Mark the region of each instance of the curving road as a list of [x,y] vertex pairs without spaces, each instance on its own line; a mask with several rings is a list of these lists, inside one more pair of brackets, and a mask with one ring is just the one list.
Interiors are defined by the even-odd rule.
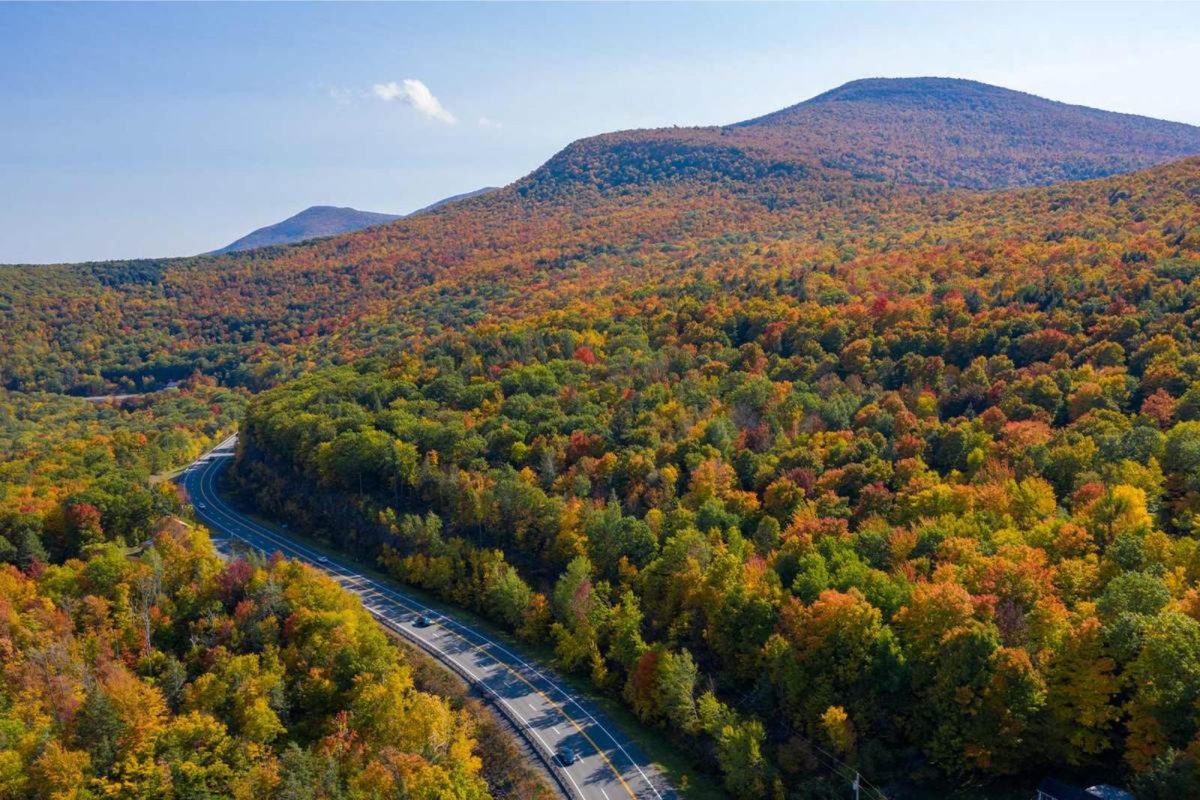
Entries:
[[[216,479],[235,453],[236,434],[188,467],[181,478],[198,516],[212,531],[219,546],[222,535],[266,553],[278,552],[323,570],[344,587],[360,596],[365,606],[382,625],[406,637],[480,688],[529,741],[568,797],[592,800],[674,800],[675,796],[663,777],[625,736],[593,706],[573,696],[533,660],[475,630],[467,623],[427,609],[419,600],[380,581],[372,580],[339,558],[327,557],[291,539],[284,531],[261,524],[235,510],[216,493]],[[572,749],[579,759],[567,766],[555,755],[564,747]],[[421,628],[414,624],[423,611],[433,623]]]

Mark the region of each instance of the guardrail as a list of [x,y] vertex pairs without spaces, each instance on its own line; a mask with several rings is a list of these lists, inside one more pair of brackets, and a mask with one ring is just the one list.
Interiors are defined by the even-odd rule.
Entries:
[[483,699],[498,711],[530,746],[533,751],[547,766],[550,773],[565,798],[575,797],[568,780],[563,776],[563,769],[559,763],[555,753],[547,751],[541,741],[533,732],[532,725],[514,714],[497,692],[490,686],[469,673],[466,669],[453,660],[442,660],[433,645],[405,630],[402,624],[393,622],[374,610],[368,609],[384,627],[395,632],[406,640],[415,644],[439,663],[448,666],[452,669],[471,685],[483,689]]
[[[501,696],[490,686],[470,673],[453,659],[442,659],[433,644],[425,641],[405,628],[402,623],[394,622],[364,603],[365,608],[384,628],[392,631],[406,640],[415,644],[440,664],[446,665],[462,677],[469,685],[481,688],[484,701],[495,708],[531,748],[535,755],[544,763],[562,795],[569,800],[580,795],[578,790],[572,791],[574,784],[566,774],[555,753],[547,749],[530,724],[513,712]],[[199,459],[189,465],[188,469],[205,463],[237,437],[236,433],[221,442]],[[246,542],[251,549],[258,550],[256,546]]]

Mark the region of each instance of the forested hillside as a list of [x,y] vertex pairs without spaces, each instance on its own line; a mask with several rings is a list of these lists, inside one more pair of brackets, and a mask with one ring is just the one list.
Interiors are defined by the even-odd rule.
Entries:
[[[1021,797],[1046,773],[1133,785],[1140,800],[1185,796],[1200,784],[1200,478],[1200,158],[1200,128],[1068,106],[968,81],[858,81],[783,111],[733,126],[618,132],[576,142],[515,184],[379,227],[294,246],[191,258],[0,269],[0,797],[485,797],[503,783],[466,713],[414,686],[408,665],[346,593],[293,563],[220,562],[201,536],[162,520],[185,509],[161,476],[241,424],[236,484],[266,511],[553,651],[557,666],[616,698],[741,798],[845,797],[830,767],[859,772],[894,797]],[[155,390],[119,406],[66,396]]]
[[66,800],[93,798],[488,798],[470,718],[438,697],[417,690],[404,659],[361,605],[331,580],[291,561],[218,560],[206,536],[175,523],[156,535],[151,546],[134,557],[108,544],[86,559],[26,572],[0,565],[0,797]]
[[188,463],[235,429],[244,407],[245,395],[231,390],[201,384],[176,388],[119,403],[94,402],[48,394],[27,394],[0,390],[0,559],[31,570],[78,555],[92,546],[106,543],[133,546],[147,539],[162,516],[180,510],[173,485],[166,481],[151,486],[151,478]]
[[1194,333],[1200,252],[1200,161],[1097,181],[987,195],[940,194],[909,203],[880,201],[874,216],[832,238],[800,209],[691,244],[660,245],[652,266],[614,257],[542,272],[542,297],[562,308],[443,332],[414,353],[320,371],[255,397],[245,420],[238,478],[263,507],[356,552],[374,557],[397,577],[491,616],[528,639],[553,646],[560,667],[580,673],[677,738],[702,763],[715,763],[734,797],[809,796],[822,790],[831,753],[887,786],[949,793],[954,786],[1026,787],[1051,768],[1135,783],[1141,797],[1163,797],[1200,779],[1200,556],[1195,519],[1200,507],[1200,343]]
[[217,559],[206,534],[171,517],[184,511],[176,485],[164,478],[234,430],[246,398],[235,392],[198,383],[119,402],[93,402],[53,395],[0,392],[0,797],[4,800],[87,800],[93,798],[279,798],[283,800],[354,798],[535,798],[548,796],[539,778],[529,772],[496,723],[424,665],[415,672],[357,600],[334,583],[295,563]]
[[697,180],[703,181],[780,179],[799,180],[844,173],[860,181],[941,187],[1000,188],[1078,180],[1131,171],[1200,152],[1200,129],[1193,126],[1069,105],[973,81],[935,78],[857,80],[789,108],[726,127],[633,130],[601,135],[573,143],[519,184],[521,192],[555,193],[582,188],[610,190],[666,181]]
[[731,127],[765,133],[780,147],[803,148],[876,175],[930,185],[996,188],[1077,180],[1131,171],[1196,153],[1198,131],[1195,126],[1071,105],[969,80],[938,78],[856,80],[792,107]]
[[[878,249],[880,235],[917,239],[908,226],[935,225],[972,196],[955,187],[986,188],[1106,175],[1200,153],[1200,128],[1075,107],[967,81],[909,79],[856,82],[771,116],[726,128],[679,128],[609,134],[579,141],[513,185],[386,225],[328,240],[222,256],[0,269],[0,386],[89,393],[110,387],[139,389],[200,372],[255,391],[310,368],[371,353],[402,352],[448,327],[529,314],[586,295],[603,296],[614,278],[659,282],[662,274],[720,261],[740,267],[756,263],[744,248],[784,242],[795,263],[850,260],[857,251]],[[1034,210],[1049,223],[1068,223],[1078,211],[1059,204]]]

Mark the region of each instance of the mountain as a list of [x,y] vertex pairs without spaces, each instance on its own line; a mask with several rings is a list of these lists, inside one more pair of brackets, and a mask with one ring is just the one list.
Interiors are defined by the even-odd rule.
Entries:
[[408,216],[416,215],[433,211],[455,202],[487,194],[498,191],[499,187],[483,187],[475,190],[453,195],[411,212]]
[[986,188],[1055,183],[1121,173],[1200,153],[1200,127],[1068,104],[973,81],[943,78],[870,79],[851,82],[800,104],[735,126],[739,132],[763,137],[782,149],[819,153],[849,166],[892,177],[904,176],[919,183]]
[[[222,254],[242,251],[266,246],[292,244],[311,239],[352,232],[393,221],[406,216],[362,211],[347,207],[313,206],[278,223],[260,228],[211,254]],[[485,187],[448,197],[412,212],[408,216],[430,212],[454,202],[497,191],[497,187]]]
[[[774,114],[722,128],[681,128],[616,133],[581,139],[511,186],[302,247],[257,250],[252,271],[232,270],[247,258],[223,256],[0,269],[0,386],[93,392],[125,382],[170,381],[201,371],[228,383],[258,387],[278,381],[282,357],[292,366],[379,351],[404,352],[414,340],[496,316],[524,316],[553,297],[605,301],[627,280],[657,286],[682,271],[763,263],[749,242],[777,242],[795,264],[841,264],[878,247],[880,230],[907,243],[969,196],[997,194],[964,187],[1047,183],[1055,176],[1114,172],[1200,150],[1200,128],[1071,106],[969,81],[933,79],[873,80],[854,82]],[[1027,235],[1057,238],[1090,228],[1088,219],[1064,220],[1066,199],[1031,209],[1037,226]],[[1195,161],[1131,187],[1109,188],[1117,195],[1158,192],[1167,180],[1187,182],[1196,171]],[[1092,188],[1080,182],[1060,185],[1067,200]],[[1163,225],[1187,232],[1195,225],[1184,218],[1170,223],[1164,211]],[[144,343],[136,360],[129,358],[130,342]]]
[[[1200,157],[1196,128],[1068,106],[977,83],[923,80],[857,82],[766,117],[727,127],[624,132],[578,141],[515,185],[393,222],[296,247],[181,259],[0,269],[0,385],[45,406],[31,391],[217,382],[236,394],[163,392],[126,411],[137,426],[105,441],[46,415],[43,438],[73,434],[39,465],[58,466],[65,486],[31,534],[28,510],[43,502],[34,462],[0,469],[0,530],[19,562],[75,538],[141,542],[124,489],[79,486],[76,465],[144,459],[148,468],[200,443],[172,433],[147,453],[142,430],[202,418],[253,392],[233,469],[238,490],[269,512],[534,642],[669,736],[699,774],[716,772],[735,798],[829,794],[808,736],[854,754],[889,795],[1014,797],[1063,764],[1164,797],[1154,781],[1199,786],[1200,586],[1194,527],[1200,500]],[[236,614],[231,625],[191,628],[234,645],[294,628],[255,624],[278,597],[224,578],[200,599]],[[171,623],[190,610],[167,594],[151,637],[123,633],[121,641],[177,644]],[[0,408],[0,433],[28,448],[27,407]],[[82,684],[67,699],[94,728],[96,704]],[[349,722],[375,712],[351,683]],[[12,608],[40,609],[18,591]]]
[[236,252],[265,246],[289,244],[311,239],[355,231],[399,219],[400,215],[361,211],[350,207],[313,206],[280,222],[260,228],[224,247],[212,253],[217,254]]
[[520,184],[525,195],[545,195],[567,187],[603,190],[679,180],[704,181],[787,179],[844,174],[860,179],[943,187],[996,188],[1047,184],[1126,172],[1200,153],[1200,127],[1072,105],[973,81],[944,78],[875,78],[851,82],[798,104],[764,116],[722,127],[674,128],[625,131],[583,139],[568,146]]

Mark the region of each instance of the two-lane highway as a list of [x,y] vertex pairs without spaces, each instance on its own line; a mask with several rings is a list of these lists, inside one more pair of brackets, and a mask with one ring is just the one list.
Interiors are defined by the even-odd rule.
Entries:
[[[341,559],[322,554],[292,539],[284,531],[259,523],[235,510],[216,493],[216,478],[233,457],[236,438],[231,437],[189,467],[181,478],[198,516],[218,537],[225,536],[268,554],[276,551],[325,571],[348,590],[355,592],[380,624],[403,635],[483,690],[531,743],[534,749],[555,775],[569,797],[593,800],[667,800],[676,796],[662,776],[627,738],[592,705],[571,695],[535,661],[478,632],[468,623],[427,609],[421,601],[390,585],[371,579]],[[568,750],[576,756],[571,764],[560,756]],[[423,613],[429,624],[420,624]]]

